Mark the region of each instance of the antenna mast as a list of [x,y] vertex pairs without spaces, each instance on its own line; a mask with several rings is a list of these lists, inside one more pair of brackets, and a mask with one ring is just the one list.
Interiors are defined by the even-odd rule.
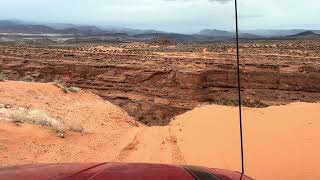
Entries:
[[240,133],[241,151],[241,170],[243,175],[245,173],[244,168],[244,159],[243,142],[243,135],[242,118],[242,112],[241,95],[241,88],[240,71],[240,61],[239,42],[239,38],[238,21],[238,9],[237,0],[233,0],[235,1],[235,11],[236,29],[236,40],[237,58],[237,67],[238,91],[238,99],[240,124]]

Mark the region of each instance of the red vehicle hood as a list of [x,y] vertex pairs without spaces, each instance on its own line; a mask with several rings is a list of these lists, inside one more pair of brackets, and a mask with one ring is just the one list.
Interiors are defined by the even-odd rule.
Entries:
[[84,180],[157,180],[192,180],[196,179],[231,180],[249,180],[251,179],[245,176],[242,177],[240,173],[226,170],[204,168],[195,166],[183,166],[175,165],[155,164],[133,163],[86,163],[82,164],[40,164],[17,166],[7,167],[0,169],[0,180],[17,180],[21,179],[26,180],[63,180],[67,179]]

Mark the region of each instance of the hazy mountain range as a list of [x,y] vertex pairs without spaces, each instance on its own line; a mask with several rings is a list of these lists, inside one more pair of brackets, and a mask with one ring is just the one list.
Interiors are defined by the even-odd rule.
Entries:
[[[213,29],[204,29],[200,31],[193,34],[186,34],[172,33],[154,30],[147,30],[126,28],[109,26],[104,27],[100,27],[87,25],[79,25],[60,23],[45,23],[41,24],[37,23],[31,23],[20,21],[4,20],[0,20],[0,33],[19,34],[17,33],[26,34],[53,34],[68,35],[91,36],[109,36],[122,34],[121,35],[122,38],[134,39],[143,40],[149,40],[161,36],[172,40],[179,41],[198,41],[223,40],[230,39],[235,37],[235,32]],[[259,29],[255,30],[244,30],[239,33],[240,38],[249,39],[278,38],[306,38],[319,37],[320,30],[293,29],[285,30],[263,29]]]

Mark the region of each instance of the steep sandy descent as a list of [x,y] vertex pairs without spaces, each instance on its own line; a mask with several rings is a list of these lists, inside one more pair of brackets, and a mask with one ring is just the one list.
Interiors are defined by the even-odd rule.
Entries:
[[[7,118],[0,114],[0,166],[31,163],[52,162],[106,162],[110,161],[129,162],[141,162],[190,164],[238,170],[240,169],[239,135],[238,113],[237,108],[212,105],[202,106],[175,118],[168,127],[147,127],[135,122],[123,111],[119,108],[86,91],[74,93],[65,93],[60,89],[50,84],[29,83],[21,82],[0,82],[0,104],[8,105],[40,110],[55,118],[67,126],[78,122],[85,130],[81,133],[66,130],[64,139],[57,137],[54,131],[46,127],[23,123],[8,123]],[[275,106],[262,109],[244,108],[244,133],[246,173],[257,179],[320,179],[320,174],[317,170],[320,165],[320,157],[318,153],[320,150],[319,115],[320,104],[296,103],[284,106]],[[8,106],[0,108],[11,108]]]
[[[319,114],[320,104],[296,103],[283,106],[276,106],[260,109],[244,108],[244,142],[246,173],[257,179],[271,179],[275,180],[290,179],[320,179],[320,173],[318,169],[320,166],[320,132],[320,112]],[[237,170],[241,170],[240,163],[240,153],[238,109],[233,107],[229,107],[211,105],[201,107],[177,117],[172,123],[172,128],[178,139],[178,144],[185,159],[188,164],[193,164]]]

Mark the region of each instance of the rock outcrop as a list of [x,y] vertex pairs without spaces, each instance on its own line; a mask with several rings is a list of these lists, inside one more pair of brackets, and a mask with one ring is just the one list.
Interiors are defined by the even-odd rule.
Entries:
[[[89,51],[78,49],[69,50],[61,49],[32,48],[16,46],[1,46],[0,65],[1,72],[9,79],[18,80],[28,75],[36,81],[42,82],[61,81],[67,85],[91,90],[105,99],[120,106],[139,121],[150,125],[167,124],[171,118],[193,108],[202,103],[211,103],[229,105],[237,105],[237,74],[235,62],[235,55],[231,53],[222,53],[206,54],[206,57],[201,57],[201,53],[186,54],[171,54],[161,55],[149,52],[106,53],[100,52],[93,53]],[[320,100],[320,57],[291,56],[285,54],[276,54],[247,51],[243,51],[241,73],[243,101],[245,106],[254,107],[264,107],[271,105],[283,104],[295,101],[315,102]]]

